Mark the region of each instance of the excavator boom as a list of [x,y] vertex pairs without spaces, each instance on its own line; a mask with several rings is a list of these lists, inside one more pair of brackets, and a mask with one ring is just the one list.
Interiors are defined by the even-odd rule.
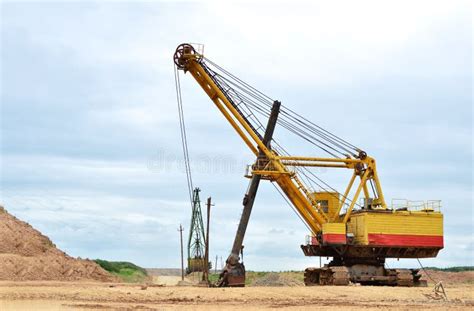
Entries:
[[[343,159],[337,158],[305,157],[279,155],[265,145],[263,138],[256,130],[254,125],[250,123],[228,92],[213,72],[206,64],[204,56],[197,53],[191,44],[183,44],[177,47],[174,58],[177,68],[191,74],[225,117],[250,149],[257,157],[260,153],[269,160],[266,166],[252,171],[252,175],[259,175],[266,179],[276,182],[294,206],[310,228],[313,233],[320,231],[323,223],[332,222],[342,222],[346,223],[357,200],[363,189],[365,195],[369,196],[367,185],[370,179],[374,181],[377,197],[372,202],[385,210],[386,206],[377,173],[374,159],[367,156],[364,151],[358,150],[356,157]],[[330,218],[327,212],[323,211],[315,199],[313,194],[303,183],[298,174],[291,170],[290,166],[332,167],[353,169],[355,175],[360,177],[360,182],[355,195],[346,213],[344,218]],[[349,193],[350,188],[345,191]],[[355,182],[351,181],[350,186]]]

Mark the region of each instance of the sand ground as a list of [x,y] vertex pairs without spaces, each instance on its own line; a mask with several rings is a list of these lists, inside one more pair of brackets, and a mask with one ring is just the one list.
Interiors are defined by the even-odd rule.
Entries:
[[177,276],[152,276],[152,282],[155,284],[163,285],[168,286],[173,286],[178,284],[181,279],[181,277]]
[[55,282],[0,282],[0,310],[169,310],[173,309],[182,310],[256,310],[277,308],[281,310],[388,310],[418,310],[426,308],[434,310],[474,310],[474,286],[469,284],[446,287],[448,301],[437,301],[424,296],[431,293],[432,288],[403,288],[348,286],[344,287],[257,287],[235,288],[210,288],[152,285],[145,289],[138,285],[109,283]]

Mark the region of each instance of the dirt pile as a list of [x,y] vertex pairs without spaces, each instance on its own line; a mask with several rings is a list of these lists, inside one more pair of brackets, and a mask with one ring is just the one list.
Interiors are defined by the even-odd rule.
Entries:
[[148,275],[153,276],[181,276],[181,271],[180,269],[168,268],[146,268]]
[[419,274],[422,274],[422,279],[426,280],[430,283],[433,283],[441,281],[445,284],[453,285],[454,284],[474,284],[474,271],[450,272],[427,269],[427,271],[421,270]]
[[67,255],[56,247],[49,238],[43,235],[29,224],[22,221],[11,215],[0,205],[0,280],[26,281],[27,280],[47,280],[70,281],[84,280],[105,281],[117,281],[117,278],[111,275],[91,260],[76,259]]
[[253,282],[252,282],[251,286],[303,286],[304,284],[303,282],[295,278],[288,275],[276,273],[269,273],[257,279]]

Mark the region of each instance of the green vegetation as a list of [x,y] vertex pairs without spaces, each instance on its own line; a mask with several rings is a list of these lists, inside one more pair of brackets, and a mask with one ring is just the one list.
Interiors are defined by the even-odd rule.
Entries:
[[272,272],[264,272],[250,271],[246,271],[246,274],[245,285],[249,285],[253,283],[256,280],[263,277],[267,275]]
[[217,273],[210,273],[209,276],[209,282],[212,284],[216,283],[218,281],[219,277],[219,273],[215,274]]
[[109,272],[114,275],[118,276],[122,281],[132,283],[136,283],[145,281],[148,277],[146,270],[132,263],[128,262],[116,262],[97,259],[93,260],[98,264],[105,270]]
[[459,266],[455,267],[442,268],[432,267],[425,267],[425,269],[433,270],[437,271],[452,272],[459,272],[470,271],[474,271],[474,266]]

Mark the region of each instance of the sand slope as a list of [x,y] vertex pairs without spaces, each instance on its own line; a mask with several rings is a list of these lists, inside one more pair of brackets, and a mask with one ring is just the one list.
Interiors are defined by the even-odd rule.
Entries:
[[119,281],[113,276],[99,266],[94,262],[90,260],[77,259],[69,256],[55,246],[50,239],[42,234],[27,223],[20,220],[10,214],[0,205],[0,280],[22,281],[31,280],[46,280],[69,281],[85,280],[104,281]]

